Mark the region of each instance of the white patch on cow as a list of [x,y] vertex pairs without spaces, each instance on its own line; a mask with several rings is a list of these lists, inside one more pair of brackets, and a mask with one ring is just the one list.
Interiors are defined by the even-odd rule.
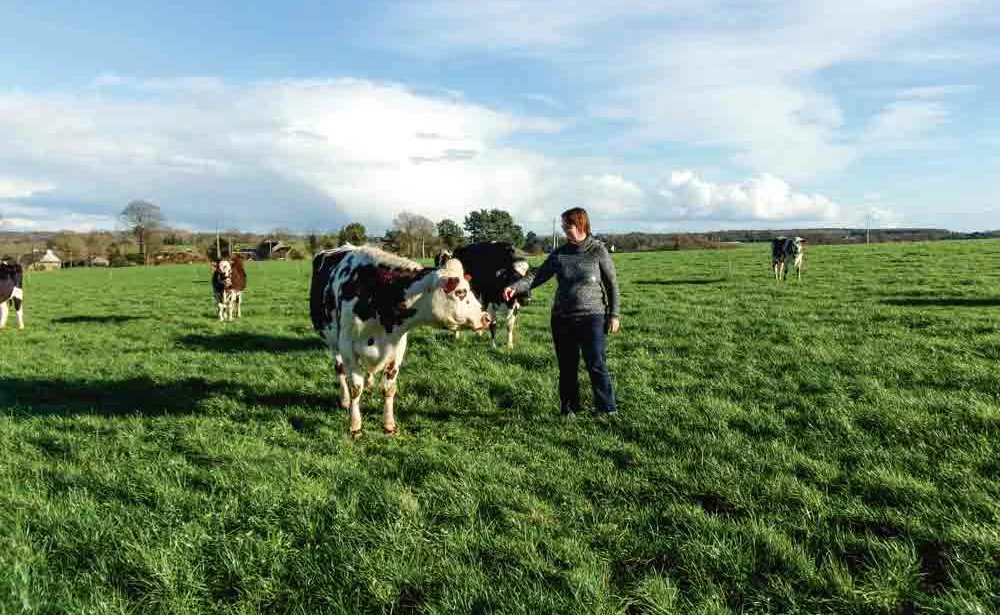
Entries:
[[529,269],[529,263],[526,261],[516,261],[513,266],[514,270],[522,277],[528,273]]

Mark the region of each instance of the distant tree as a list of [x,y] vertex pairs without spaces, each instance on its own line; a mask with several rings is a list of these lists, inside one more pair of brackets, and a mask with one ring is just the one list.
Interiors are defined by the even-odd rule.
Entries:
[[545,245],[542,238],[532,231],[529,231],[526,236],[523,248],[527,253],[538,254],[544,252]]
[[340,229],[338,236],[338,245],[343,245],[349,243],[356,245],[361,245],[367,242],[366,229],[361,223],[353,222]]
[[452,250],[465,242],[465,238],[463,230],[456,222],[450,219],[444,219],[437,224],[437,234],[444,248]]
[[393,228],[400,231],[400,253],[409,256],[425,256],[426,247],[433,235],[436,226],[431,220],[421,215],[405,211],[397,215],[393,222]]
[[218,241],[219,247],[219,251],[216,250],[216,241],[214,240],[209,243],[206,250],[206,254],[210,260],[215,261],[230,255],[231,253],[231,247],[229,239],[221,236]]
[[522,228],[514,223],[513,219],[508,212],[499,209],[483,210],[471,212],[465,217],[464,226],[473,242],[477,242],[493,240],[509,242],[516,246],[521,246],[524,242],[524,236]]
[[338,246],[339,238],[339,233],[330,233],[323,235],[320,239],[321,246],[325,249],[329,249],[334,248]]
[[402,232],[398,230],[390,229],[385,232],[382,241],[383,248],[389,251],[398,253],[401,252],[401,245],[403,241],[402,236]]
[[321,244],[319,235],[315,232],[309,232],[306,237],[306,247],[309,253],[314,254],[318,253],[321,249]]
[[130,202],[120,214],[119,218],[122,223],[137,240],[139,247],[139,253],[143,255],[144,260],[147,256],[147,243],[151,234],[160,227],[164,219],[160,207],[147,201],[135,200]]

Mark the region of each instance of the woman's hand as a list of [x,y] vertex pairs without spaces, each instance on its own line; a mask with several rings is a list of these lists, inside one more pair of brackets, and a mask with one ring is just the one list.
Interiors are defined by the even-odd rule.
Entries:
[[611,317],[609,323],[609,333],[615,333],[619,332],[620,328],[620,317]]

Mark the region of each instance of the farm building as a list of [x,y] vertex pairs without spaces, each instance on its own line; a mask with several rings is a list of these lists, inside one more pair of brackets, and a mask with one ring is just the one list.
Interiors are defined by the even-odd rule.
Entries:
[[61,259],[50,249],[46,249],[44,253],[38,250],[22,255],[19,262],[25,269],[42,270],[60,269],[62,265]]

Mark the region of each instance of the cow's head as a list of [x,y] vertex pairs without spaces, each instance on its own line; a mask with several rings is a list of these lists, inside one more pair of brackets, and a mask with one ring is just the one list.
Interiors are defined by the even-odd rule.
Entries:
[[490,325],[490,319],[479,301],[471,291],[470,285],[460,261],[456,259],[448,259],[444,265],[428,276],[429,291],[432,293],[431,308],[433,320],[442,326],[452,329],[467,327],[476,330],[481,330]]
[[222,259],[212,265],[213,270],[224,282],[227,287],[231,284],[232,272],[232,263],[227,259]]
[[801,253],[803,245],[806,241],[806,239],[798,236],[796,236],[791,239],[792,251],[795,255]]

